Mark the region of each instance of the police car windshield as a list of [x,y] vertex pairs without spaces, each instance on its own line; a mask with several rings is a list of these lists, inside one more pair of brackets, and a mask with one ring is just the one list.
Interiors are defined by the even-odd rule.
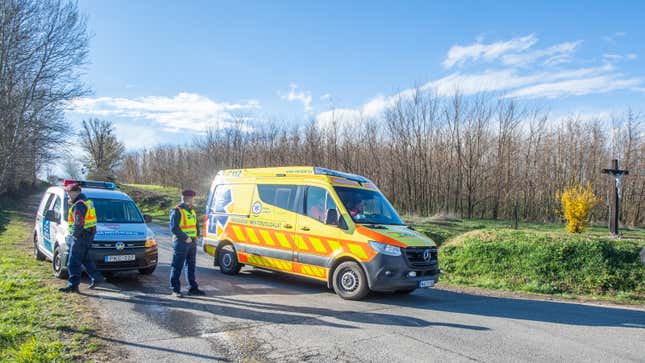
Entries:
[[91,198],[92,201],[96,210],[97,222],[102,223],[143,223],[143,217],[134,203],[128,200],[108,199],[97,199]]
[[379,191],[361,189],[348,187],[334,187],[337,193],[349,214],[356,223],[365,224],[377,224],[400,225],[404,224],[394,209],[383,195]]

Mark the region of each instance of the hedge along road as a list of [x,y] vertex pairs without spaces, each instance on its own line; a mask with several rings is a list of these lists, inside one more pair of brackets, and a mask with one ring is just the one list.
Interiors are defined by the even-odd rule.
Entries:
[[168,294],[169,263],[172,255],[171,239],[166,226],[153,224],[160,250],[160,264],[154,275],[121,274],[94,291],[82,288],[82,293],[94,296],[91,303],[114,333],[100,338],[130,361],[289,361],[391,361],[422,362],[443,360],[458,361],[642,361],[645,355],[645,309],[603,306],[577,303],[486,296],[450,291],[441,288],[417,291],[407,296],[379,294],[360,302],[344,301],[318,283],[281,274],[245,267],[239,276],[225,276],[212,267],[212,258],[199,251],[197,277],[207,297],[177,299]]

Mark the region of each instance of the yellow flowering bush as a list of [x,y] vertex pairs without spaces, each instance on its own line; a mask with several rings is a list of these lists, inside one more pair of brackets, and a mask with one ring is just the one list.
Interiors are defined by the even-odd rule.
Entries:
[[566,226],[568,232],[573,233],[581,233],[585,228],[589,221],[589,215],[592,208],[599,202],[599,198],[594,194],[590,184],[588,182],[586,186],[579,184],[567,187],[562,193],[559,193],[555,196],[560,200],[562,207],[561,213],[568,224]]

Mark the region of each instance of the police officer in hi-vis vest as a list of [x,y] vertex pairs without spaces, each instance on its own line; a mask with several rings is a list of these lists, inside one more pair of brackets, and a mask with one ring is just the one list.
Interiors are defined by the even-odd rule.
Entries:
[[105,279],[96,268],[94,261],[89,257],[88,253],[96,233],[97,218],[95,209],[91,200],[87,199],[82,192],[80,185],[76,184],[66,185],[66,191],[68,195],[68,202],[70,205],[67,219],[69,227],[71,243],[69,247],[68,266],[69,277],[67,286],[58,290],[67,293],[74,292],[78,293],[81,276],[84,267],[91,279],[89,288],[93,288]]
[[182,202],[171,211],[170,218],[170,228],[173,235],[173,246],[174,252],[171,267],[170,285],[175,296],[180,297],[184,297],[181,292],[180,275],[185,265],[186,267],[186,273],[189,286],[188,295],[202,296],[206,294],[199,289],[195,277],[197,243],[197,239],[200,235],[199,224],[197,220],[197,215],[194,209],[194,200],[195,192],[191,190],[184,190],[182,193]]

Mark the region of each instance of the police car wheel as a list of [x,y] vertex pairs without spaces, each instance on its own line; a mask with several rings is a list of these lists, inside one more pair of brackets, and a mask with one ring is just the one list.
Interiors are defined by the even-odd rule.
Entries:
[[40,251],[38,247],[38,242],[37,235],[38,234],[34,233],[34,256],[36,260],[40,261],[44,261],[46,258],[46,256]]
[[60,250],[61,249],[57,246],[56,246],[52,260],[52,264],[53,272],[55,277],[63,279],[67,279],[68,277],[68,273],[67,268],[63,266]]
[[365,273],[359,264],[352,261],[341,263],[334,271],[333,276],[333,288],[337,295],[344,299],[351,300],[359,300],[365,297],[369,293],[369,289]]
[[156,265],[149,267],[140,269],[138,270],[140,274],[146,275],[150,275],[151,274],[155,271],[156,267]]
[[219,267],[221,272],[228,275],[234,275],[238,273],[242,267],[238,260],[234,247],[231,245],[227,245],[222,247],[219,251],[217,255]]
[[406,289],[398,290],[397,289],[396,294],[409,294],[417,290],[416,288],[409,288],[411,289]]

